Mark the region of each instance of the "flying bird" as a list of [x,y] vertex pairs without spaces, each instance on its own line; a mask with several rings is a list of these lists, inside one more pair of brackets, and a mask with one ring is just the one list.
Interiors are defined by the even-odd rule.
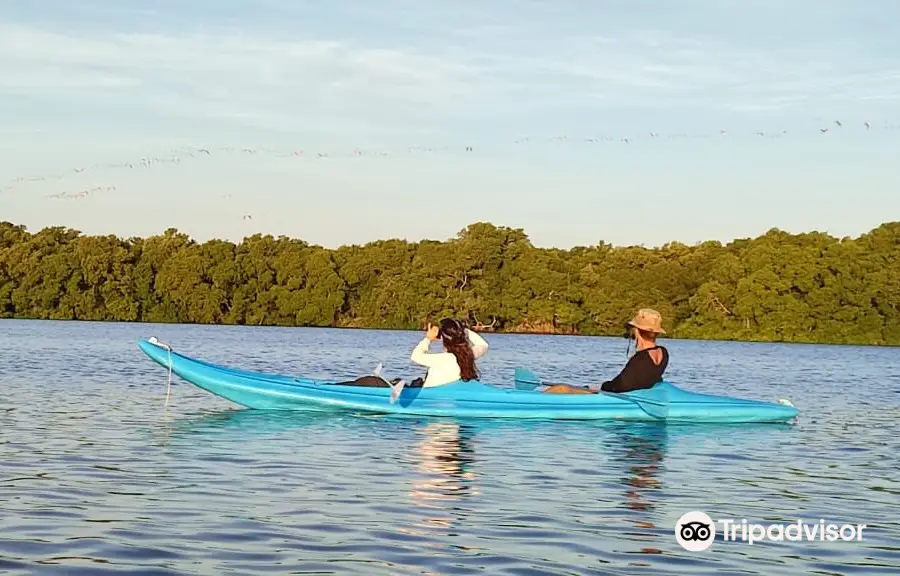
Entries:
[[[14,187],[17,192],[31,186],[51,181],[74,182],[77,176],[87,172],[92,175],[96,171],[126,168],[135,168],[139,165],[145,169],[156,168],[164,164],[181,164],[181,160],[204,154],[210,156],[213,149],[219,154],[223,152],[257,155],[263,154],[284,159],[310,156],[312,158],[331,158],[335,161],[373,156],[384,157],[395,155],[399,150],[390,151],[374,149],[368,150],[350,143],[345,150],[314,151],[308,155],[301,149],[291,147],[283,150],[260,147],[199,147],[173,148],[164,154],[156,155],[149,153],[126,162],[112,163],[102,163],[65,168],[56,174],[12,178],[12,182],[5,182],[0,192],[12,192]],[[584,136],[560,134],[548,136],[527,137],[523,136],[510,137],[509,145],[535,142],[580,142],[593,145],[597,143],[616,142],[616,136],[601,133],[593,136]],[[715,131],[692,133],[667,133],[663,139],[660,131],[648,130],[632,136],[619,137],[618,141],[629,144],[636,140],[640,142],[648,138],[668,141],[678,138],[708,138],[716,135]],[[399,148],[411,154],[446,152],[454,152],[459,150],[458,144],[441,145],[433,142],[431,146],[419,145]],[[50,197],[63,198],[93,197],[98,190],[92,189],[54,195]],[[749,133],[761,137],[778,137],[789,134],[787,129],[774,129],[770,131],[754,130]],[[820,125],[819,131],[822,136],[828,134],[832,125],[842,129],[843,121],[835,119],[831,124]],[[900,124],[884,120],[884,128],[899,129]],[[464,145],[464,151],[474,154],[474,144]],[[873,127],[871,121],[865,121],[861,123],[868,132]],[[724,138],[728,133],[727,129],[722,128],[717,131]],[[741,138],[743,131],[739,129],[736,137]],[[253,219],[248,213],[243,220]],[[821,117],[814,121],[825,122]]]

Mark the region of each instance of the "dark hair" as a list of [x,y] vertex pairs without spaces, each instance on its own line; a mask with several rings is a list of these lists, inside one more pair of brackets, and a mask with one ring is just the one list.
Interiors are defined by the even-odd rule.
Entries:
[[460,371],[461,379],[465,381],[477,380],[479,376],[476,368],[474,355],[468,341],[463,323],[455,319],[446,318],[440,321],[439,335],[442,339],[444,345],[448,352],[452,353],[456,358]]

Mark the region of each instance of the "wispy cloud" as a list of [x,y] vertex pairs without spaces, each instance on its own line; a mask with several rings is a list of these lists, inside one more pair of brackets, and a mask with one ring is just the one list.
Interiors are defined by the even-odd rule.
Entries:
[[177,115],[208,115],[231,119],[249,118],[274,124],[292,121],[292,117],[354,116],[358,123],[378,116],[373,112],[388,105],[404,107],[425,102],[445,113],[452,111],[455,102],[469,94],[468,86],[475,71],[459,63],[412,52],[355,46],[348,42],[307,40],[279,41],[233,33],[174,35],[107,32],[90,36],[21,25],[0,25],[0,90],[20,94],[92,99],[112,103],[135,100]]
[[[230,226],[207,208],[244,210],[208,200],[232,193],[234,202],[254,207],[254,228],[270,217],[282,231],[343,242],[351,232],[369,237],[452,229],[483,217],[498,218],[579,242],[594,242],[597,227],[626,223],[636,202],[666,203],[669,192],[682,199],[670,210],[659,211],[658,233],[670,239],[677,224],[691,237],[700,236],[704,206],[718,210],[722,189],[751,196],[761,190],[784,202],[779,214],[809,216],[808,206],[836,187],[840,169],[854,196],[834,209],[833,222],[841,222],[872,205],[891,208],[896,184],[877,162],[890,163],[887,125],[900,117],[900,40],[893,27],[900,17],[900,3],[842,0],[684,0],[678,2],[570,0],[386,0],[377,3],[354,0],[31,0],[0,3],[0,148],[0,185],[19,176],[67,174],[65,182],[21,185],[6,216],[32,225],[59,222],[108,231],[111,221],[127,234],[177,223],[213,235]],[[143,168],[109,168],[184,147],[209,147],[211,159]],[[116,186],[116,193],[95,201],[47,204],[45,195],[72,191],[62,185]],[[432,202],[421,193],[461,194],[438,224],[420,216]],[[154,194],[194,201],[197,208],[173,211]],[[822,147],[801,162],[803,134],[813,134]],[[613,190],[644,190],[650,194],[617,203]],[[618,237],[643,243],[647,231],[621,230]],[[279,154],[222,154],[217,151],[246,147]],[[743,209],[728,226],[751,226]],[[269,205],[250,196],[249,190],[270,192]],[[761,230],[773,225],[768,211],[756,219]],[[73,168],[97,165],[97,172],[74,175]],[[412,149],[430,152],[382,155],[376,152]],[[379,207],[355,200],[376,194]],[[786,161],[782,142],[798,153]],[[368,151],[364,159],[352,154],[356,147]],[[860,174],[878,176],[863,185]],[[769,134],[790,134],[777,143]],[[748,137],[758,144],[741,150]]]
[[709,35],[684,36],[663,30],[636,30],[605,38],[575,37],[559,39],[547,54],[546,44],[539,44],[541,53],[524,51],[508,63],[517,67],[519,79],[523,79],[527,69],[552,76],[558,86],[580,87],[588,93],[603,95],[605,100],[623,106],[650,106],[662,109],[703,107],[707,109],[732,110],[766,110],[796,108],[808,105],[810,101],[845,108],[874,94],[900,90],[900,61],[885,67],[860,71],[860,61],[849,55],[837,56],[831,53],[813,50],[803,45],[786,47],[760,45],[748,47]]
[[[485,6],[391,2],[377,9],[339,1],[316,10],[280,0],[267,0],[252,14],[242,2],[226,2],[218,15],[185,6],[155,12],[114,11],[115,19],[82,27],[19,18],[19,23],[0,23],[0,92],[145,108],[169,115],[213,118],[262,128],[328,130],[440,128],[461,120],[500,119],[522,123],[537,111],[571,118],[609,109],[698,110],[746,113],[885,102],[884,95],[900,92],[900,64],[888,58],[867,61],[865,51],[836,40],[830,52],[819,38],[763,39],[749,43],[746,34],[732,38],[733,28],[717,32],[702,17],[717,4],[698,0],[652,16],[567,2],[552,10],[537,2],[506,2]],[[135,21],[166,13],[169,20],[151,31],[136,29]],[[822,16],[838,21],[845,15],[832,4]],[[87,1],[93,14],[101,14],[101,0]],[[183,14],[193,27],[173,24]],[[248,23],[235,28],[243,14]],[[735,11],[747,3],[731,2]]]

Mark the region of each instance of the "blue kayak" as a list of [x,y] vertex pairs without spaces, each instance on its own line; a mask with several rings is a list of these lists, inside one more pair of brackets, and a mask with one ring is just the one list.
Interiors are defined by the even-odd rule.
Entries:
[[200,388],[234,403],[251,409],[322,411],[350,411],[387,414],[472,418],[606,420],[694,422],[716,423],[783,422],[795,418],[800,411],[789,405],[689,392],[664,381],[649,389],[620,394],[607,393],[589,394],[546,394],[534,389],[527,390],[495,386],[475,381],[453,383],[431,388],[405,388],[392,400],[390,387],[368,387],[343,384],[333,381],[241,370],[210,363],[181,354],[155,339],[142,339],[138,345],[150,358],[176,375]]

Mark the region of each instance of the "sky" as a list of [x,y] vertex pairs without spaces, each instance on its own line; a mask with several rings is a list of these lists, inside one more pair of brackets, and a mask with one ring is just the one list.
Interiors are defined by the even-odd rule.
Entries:
[[891,26],[900,20],[900,2],[871,0],[659,0],[451,1],[141,0],[17,0],[0,3],[0,218],[35,230],[64,225],[92,235],[147,236],[175,227],[200,241],[215,237],[236,241],[255,233],[291,236],[328,247],[392,238],[444,240],[479,220],[524,229],[535,245],[565,248],[602,243],[651,246],[757,236],[772,228],[856,236],[900,216],[900,169],[900,38]]

